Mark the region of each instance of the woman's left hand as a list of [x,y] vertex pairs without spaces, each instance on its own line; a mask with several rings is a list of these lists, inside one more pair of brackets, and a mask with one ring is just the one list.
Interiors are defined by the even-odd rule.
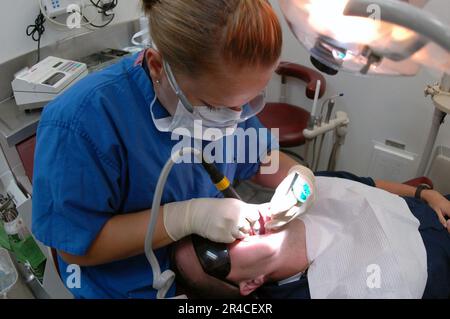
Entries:
[[274,195],[271,200],[269,213],[270,221],[267,222],[265,226],[267,230],[275,230],[279,229],[301,215],[307,212],[314,202],[316,193],[316,188],[315,177],[312,171],[304,166],[298,165],[292,167],[288,175],[277,188]]
[[446,221],[445,217],[450,218],[450,201],[448,200],[442,195],[438,192],[434,190],[428,190],[423,192],[422,198],[431,206],[436,213],[440,221],[445,228],[450,232],[450,222]]

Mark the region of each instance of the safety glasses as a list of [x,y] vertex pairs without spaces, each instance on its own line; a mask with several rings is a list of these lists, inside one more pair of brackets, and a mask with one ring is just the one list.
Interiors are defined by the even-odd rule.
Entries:
[[[266,94],[265,90],[264,90],[254,98],[246,104],[242,106],[242,112],[239,119],[236,122],[241,123],[258,114],[263,110],[266,104]],[[172,88],[178,97],[182,104],[190,113],[194,113],[194,107],[189,101],[179,86],[169,65],[166,61],[163,61],[163,66],[168,78],[169,83]]]

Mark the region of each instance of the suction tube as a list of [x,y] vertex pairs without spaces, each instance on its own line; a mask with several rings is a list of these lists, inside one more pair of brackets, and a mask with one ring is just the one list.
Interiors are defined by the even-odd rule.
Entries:
[[173,271],[167,270],[161,273],[161,269],[152,247],[153,236],[156,226],[160,209],[161,201],[162,196],[167,179],[172,168],[182,157],[188,154],[193,154],[200,159],[203,166],[218,190],[222,192],[226,198],[233,198],[240,199],[240,195],[235,191],[227,177],[220,172],[213,164],[207,163],[198,149],[192,148],[184,148],[178,152],[173,154],[162,170],[156,187],[151,210],[151,216],[145,240],[145,254],[151,266],[153,274],[153,286],[157,291],[157,299],[163,299],[172,285],[175,279],[175,275]]
[[201,159],[201,153],[199,150],[192,148],[184,148],[176,153],[172,154],[171,158],[168,160],[161,173],[155,190],[151,212],[151,216],[145,240],[145,254],[151,266],[153,274],[153,286],[157,291],[157,299],[164,299],[175,279],[175,275],[173,271],[167,270],[161,273],[161,269],[152,247],[153,236],[156,226],[158,218],[162,196],[167,179],[170,172],[175,163],[186,154],[193,154]]

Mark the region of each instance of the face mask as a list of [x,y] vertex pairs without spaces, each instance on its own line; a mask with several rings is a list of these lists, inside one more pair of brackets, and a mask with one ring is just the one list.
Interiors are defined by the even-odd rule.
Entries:
[[[265,105],[265,93],[263,92],[243,107],[241,111],[235,111],[227,107],[220,107],[213,109],[206,106],[192,106],[178,85],[169,65],[164,60],[163,65],[170,85],[179,99],[177,105],[176,110],[174,115],[163,119],[156,119],[153,112],[153,108],[156,102],[156,95],[150,107],[151,115],[157,129],[163,132],[173,132],[179,135],[186,135],[196,139],[207,140],[212,140],[212,136],[216,140],[220,137],[231,135],[235,132],[238,124],[261,112]],[[205,138],[204,131],[208,129],[215,129],[214,134],[208,134]]]
[[157,129],[162,132],[171,132],[201,140],[212,140],[213,133],[209,136],[212,138],[204,137],[205,130],[210,129],[214,129],[217,134],[214,134],[216,141],[220,137],[224,137],[233,134],[237,128],[237,124],[242,112],[238,112],[227,108],[212,110],[207,107],[195,107],[192,113],[187,110],[179,100],[175,114],[166,118],[156,119],[153,109],[157,99],[156,95],[150,106],[150,112],[154,123]]

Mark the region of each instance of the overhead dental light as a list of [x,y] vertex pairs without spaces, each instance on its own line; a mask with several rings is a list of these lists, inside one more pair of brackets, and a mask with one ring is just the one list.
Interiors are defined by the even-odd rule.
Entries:
[[280,0],[280,6],[287,21],[294,34],[301,43],[311,54],[311,62],[322,72],[332,75],[337,74],[340,70],[363,74],[414,75],[419,71],[422,65],[434,68],[445,73],[450,73],[450,26],[444,24],[434,16],[423,9],[428,0]]

